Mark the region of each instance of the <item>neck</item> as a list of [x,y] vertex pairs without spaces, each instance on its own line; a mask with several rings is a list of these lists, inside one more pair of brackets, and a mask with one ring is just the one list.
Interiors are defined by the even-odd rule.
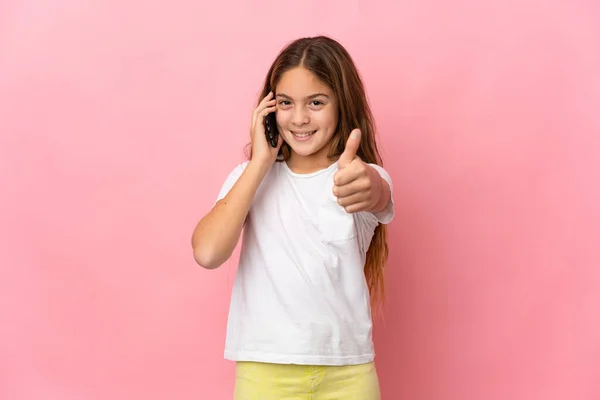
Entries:
[[303,174],[313,173],[326,168],[333,164],[336,160],[330,160],[327,156],[327,151],[314,154],[307,156],[303,156],[299,155],[292,150],[289,159],[286,161],[288,166],[293,172]]

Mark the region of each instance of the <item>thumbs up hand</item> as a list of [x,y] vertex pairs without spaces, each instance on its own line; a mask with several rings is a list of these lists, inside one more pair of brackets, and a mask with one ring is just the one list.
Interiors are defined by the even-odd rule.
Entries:
[[380,211],[382,201],[384,198],[385,189],[384,184],[387,185],[376,170],[361,160],[357,155],[361,140],[361,131],[355,128],[347,141],[345,149],[338,161],[338,170],[334,176],[333,194],[337,197],[339,203],[349,213],[353,213],[363,211]]

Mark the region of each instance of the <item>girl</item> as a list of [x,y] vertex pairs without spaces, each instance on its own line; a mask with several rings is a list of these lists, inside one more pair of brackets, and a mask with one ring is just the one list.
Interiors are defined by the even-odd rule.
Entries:
[[[243,231],[242,249],[232,294],[225,346],[225,358],[236,362],[235,400],[302,399],[380,399],[378,379],[373,360],[371,305],[380,304],[383,285],[383,270],[388,254],[385,225],[394,217],[391,178],[382,167],[376,144],[373,119],[359,74],[348,52],[335,40],[320,36],[295,40],[279,54],[268,72],[262,93],[251,119],[251,152],[249,160],[236,167],[228,176],[211,211],[199,222],[193,234],[192,243],[196,262],[207,269],[217,268],[230,257]],[[265,117],[275,112],[275,126],[280,135],[275,148],[270,145],[265,135]]]

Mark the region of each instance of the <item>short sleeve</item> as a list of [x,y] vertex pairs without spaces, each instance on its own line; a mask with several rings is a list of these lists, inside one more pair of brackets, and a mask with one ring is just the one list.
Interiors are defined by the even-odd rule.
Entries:
[[379,223],[385,224],[389,224],[393,220],[395,213],[393,195],[393,183],[391,177],[387,171],[379,165],[375,164],[368,164],[373,167],[388,184],[390,188],[390,201],[386,209],[376,213],[373,213]]
[[[391,196],[390,202],[385,210],[377,213],[366,212],[366,211],[355,213],[354,218],[356,225],[358,236],[358,244],[362,254],[366,254],[374,235],[375,230],[379,223],[384,224],[391,222],[394,216],[393,194]],[[393,193],[392,181],[390,175],[381,167],[375,164],[368,164],[374,167],[385,181],[389,184],[391,193]],[[365,262],[365,258],[361,261]]]
[[237,166],[231,171],[222,185],[216,200],[215,203],[224,198],[235,184],[240,177],[244,171],[248,164],[248,160],[247,162],[242,163]]

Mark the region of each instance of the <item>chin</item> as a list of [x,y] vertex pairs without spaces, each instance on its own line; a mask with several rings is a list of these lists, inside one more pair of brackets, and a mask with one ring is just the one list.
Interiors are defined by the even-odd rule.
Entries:
[[300,148],[299,149],[297,145],[296,147],[291,147],[292,151],[299,156],[304,157],[312,156],[314,154],[318,152],[318,150],[312,149]]
[[293,152],[299,156],[307,157],[315,154],[322,150],[323,146],[316,143],[312,143],[303,145],[301,144],[287,142]]

